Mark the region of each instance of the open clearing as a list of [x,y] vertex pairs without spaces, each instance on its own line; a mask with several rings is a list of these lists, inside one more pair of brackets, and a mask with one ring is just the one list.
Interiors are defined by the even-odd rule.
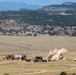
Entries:
[[[68,73],[73,73],[75,72],[76,74],[76,61],[75,63],[74,58],[76,58],[76,37],[62,36],[43,36],[31,37],[33,36],[28,37],[24,36],[26,37],[22,36],[0,36],[0,75],[2,75],[6,73],[9,73],[11,75],[56,75],[63,71],[67,72]],[[65,54],[66,61],[65,59],[65,61],[61,60],[57,61],[43,62],[33,63],[35,62],[28,62],[17,60],[9,60],[7,61],[1,60],[5,55],[10,54],[23,54],[27,55],[27,58],[34,58],[36,56],[43,56],[44,60],[47,55],[48,55],[49,51],[54,49],[56,48],[58,49],[65,48],[68,50],[67,54]]]

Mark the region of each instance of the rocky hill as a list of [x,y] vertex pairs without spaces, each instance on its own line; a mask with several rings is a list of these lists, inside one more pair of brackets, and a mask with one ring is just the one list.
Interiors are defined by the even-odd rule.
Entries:
[[13,35],[20,36],[18,35],[25,36],[37,36],[46,35],[50,36],[54,35],[61,36],[76,36],[76,3],[68,2],[66,2],[60,5],[54,5],[46,6],[40,9],[36,10],[25,9],[21,9],[18,11],[0,11],[0,35]]
[[[46,6],[38,10],[39,11],[41,11],[44,12],[42,11],[46,12],[51,15],[73,15],[72,10],[73,12],[76,11],[76,3],[70,2],[66,2],[60,5],[52,5]],[[68,11],[68,12],[67,13],[67,11]]]
[[12,35],[17,36],[43,36],[41,35],[48,36],[76,36],[76,26],[60,26],[46,25],[33,25],[21,22],[19,20],[15,20],[12,19],[8,20],[0,20],[0,35],[9,35],[14,36]]
[[46,6],[38,10],[43,11],[76,11],[76,3],[68,2],[66,2],[60,5],[52,5]]

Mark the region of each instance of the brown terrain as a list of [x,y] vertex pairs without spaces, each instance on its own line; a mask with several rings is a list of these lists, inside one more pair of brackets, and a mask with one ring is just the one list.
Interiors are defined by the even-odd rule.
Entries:
[[[67,73],[72,75],[72,73],[76,73],[76,62],[74,60],[76,57],[76,37],[62,36],[64,37],[60,36],[35,36],[37,37],[29,36],[31,37],[25,36],[27,37],[23,36],[0,36],[0,75],[5,75],[3,74],[9,73],[9,75],[56,75],[63,71]],[[18,60],[2,60],[5,55],[14,54],[25,54],[29,60],[30,57],[31,59],[35,57],[36,56],[42,56],[44,60],[48,54],[50,50],[54,50],[56,48],[58,49],[65,48],[69,51],[63,56],[67,59],[65,60],[61,60],[46,62],[37,62],[39,63],[31,62],[26,62],[23,60],[24,61]]]

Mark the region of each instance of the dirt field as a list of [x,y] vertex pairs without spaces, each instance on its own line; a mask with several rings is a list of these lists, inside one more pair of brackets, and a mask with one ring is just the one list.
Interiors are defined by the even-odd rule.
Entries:
[[[2,75],[6,73],[9,73],[11,75],[56,75],[63,71],[67,72],[68,73],[73,73],[75,72],[76,74],[76,61],[75,63],[74,58],[76,58],[76,37],[62,36],[40,36],[34,37],[30,36],[32,37],[16,36],[0,36],[0,75]],[[9,60],[11,61],[6,61],[2,60],[3,57],[8,54],[23,54],[27,55],[27,58],[34,58],[36,56],[43,56],[44,60],[45,58],[48,54],[49,51],[54,49],[56,48],[58,49],[65,48],[68,50],[67,54],[65,54],[66,61],[65,59],[65,61],[61,60],[57,61],[53,61],[42,63],[44,62],[33,63],[35,62],[28,62],[17,60],[19,61]]]

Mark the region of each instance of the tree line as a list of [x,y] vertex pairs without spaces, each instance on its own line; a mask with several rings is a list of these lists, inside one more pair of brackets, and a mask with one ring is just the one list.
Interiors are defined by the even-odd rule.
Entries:
[[72,13],[75,15],[50,15],[45,12],[41,12],[34,10],[20,10],[18,11],[0,11],[0,20],[9,19],[16,19],[22,22],[27,23],[33,25],[48,25],[61,26],[76,26],[76,17],[75,14],[76,16],[76,11],[65,11],[68,13]]

